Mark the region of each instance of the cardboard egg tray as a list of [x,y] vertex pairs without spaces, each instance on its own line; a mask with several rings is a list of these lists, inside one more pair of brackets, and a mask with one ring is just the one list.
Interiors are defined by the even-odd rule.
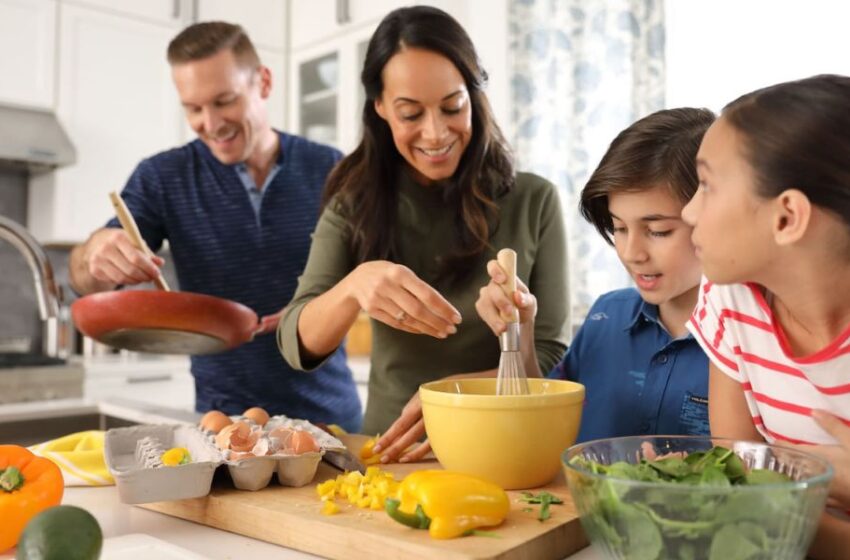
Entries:
[[[306,421],[274,416],[263,428],[266,432],[279,426],[308,431],[317,441],[321,451],[294,455],[277,454],[246,458],[236,461],[228,460],[228,453],[215,446],[213,434],[191,425],[141,425],[107,430],[105,441],[105,462],[116,483],[120,499],[124,503],[133,504],[201,497],[210,492],[215,471],[222,465],[226,466],[236,489],[255,491],[267,487],[276,472],[278,481],[281,485],[297,487],[308,484],[314,477],[324,451],[340,451],[346,449],[341,441]],[[185,447],[191,455],[191,463],[171,467],[162,465],[160,458],[163,452],[174,447]]]

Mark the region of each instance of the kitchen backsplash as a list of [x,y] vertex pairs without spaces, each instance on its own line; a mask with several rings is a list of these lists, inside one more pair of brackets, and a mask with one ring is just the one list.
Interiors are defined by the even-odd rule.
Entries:
[[[4,240],[0,240],[0,352],[5,347],[11,348],[30,340],[30,349],[37,351],[41,348],[42,322],[39,316],[32,274],[24,258],[17,250]],[[0,169],[0,214],[5,216],[26,226],[27,182],[26,172]],[[55,278],[63,293],[63,305],[70,305],[77,297],[70,288],[68,282],[68,268],[69,248],[44,248],[52,266]],[[172,268],[166,265],[164,275],[171,286],[177,286],[177,281]],[[172,262],[167,251],[161,252],[167,263]]]

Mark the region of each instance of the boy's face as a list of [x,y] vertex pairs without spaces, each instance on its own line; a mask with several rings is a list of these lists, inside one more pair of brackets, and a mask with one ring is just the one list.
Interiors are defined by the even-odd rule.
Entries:
[[681,218],[682,204],[665,185],[658,185],[649,189],[639,191],[614,193],[608,196],[608,207],[614,225],[613,238],[618,256],[633,279],[643,299],[651,304],[660,305],[673,301],[698,286],[701,275],[701,267],[690,239],[692,230]]
[[770,205],[756,194],[754,171],[745,158],[742,137],[721,117],[706,132],[697,155],[697,168],[700,184],[698,191],[683,210],[683,219],[694,228],[692,237],[706,277],[713,282],[721,284],[749,281],[759,282],[763,273],[775,258],[772,231]]

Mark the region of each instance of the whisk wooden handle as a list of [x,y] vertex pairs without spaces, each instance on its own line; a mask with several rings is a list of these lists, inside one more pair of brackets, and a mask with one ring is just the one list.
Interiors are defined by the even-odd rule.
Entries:
[[[502,289],[512,302],[514,302],[513,295],[516,290],[516,254],[514,250],[508,248],[500,250],[497,254],[497,262],[507,277],[507,281],[502,285]],[[518,310],[515,309],[512,313],[508,314],[500,312],[503,321],[510,323],[516,323],[519,321]]]
[[[133,217],[123,200],[114,190],[109,195],[118,219],[134,246],[148,255],[153,257],[153,253],[147,245],[143,238]],[[160,273],[154,281],[158,288],[166,291],[170,291],[170,287]]]

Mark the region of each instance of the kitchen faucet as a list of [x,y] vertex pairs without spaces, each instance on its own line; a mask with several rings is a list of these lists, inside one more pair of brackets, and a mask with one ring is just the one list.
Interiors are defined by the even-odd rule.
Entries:
[[45,354],[54,358],[58,353],[58,328],[59,306],[61,299],[61,294],[55,282],[52,267],[42,247],[36,240],[23,226],[8,218],[0,215],[0,238],[9,241],[24,257],[33,275],[35,291],[38,303],[40,316],[46,323],[44,350]]

